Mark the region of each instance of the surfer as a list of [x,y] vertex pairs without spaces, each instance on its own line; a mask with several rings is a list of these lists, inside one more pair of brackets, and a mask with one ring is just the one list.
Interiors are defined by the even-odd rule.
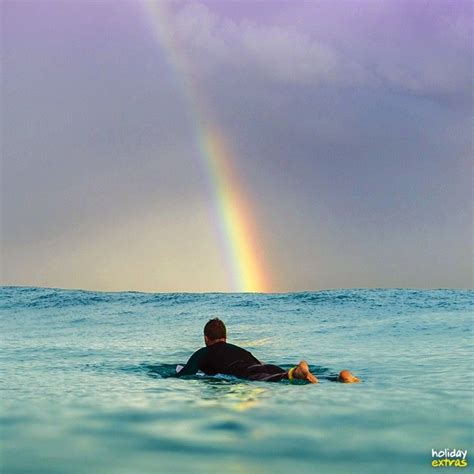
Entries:
[[[294,379],[306,381],[312,383],[317,383],[318,379],[310,372],[307,362],[303,360],[297,365],[288,370],[271,364],[263,364],[248,351],[232,344],[227,343],[227,336],[225,324],[219,318],[209,320],[204,329],[204,340],[206,346],[196,351],[190,358],[184,367],[177,373],[177,377],[196,374],[199,370],[208,375],[224,374],[251,380],[266,381],[280,381],[284,379],[292,380]],[[337,380],[347,383],[354,382],[350,377],[351,376],[355,379],[349,371],[342,371]],[[346,373],[341,379],[342,372]]]

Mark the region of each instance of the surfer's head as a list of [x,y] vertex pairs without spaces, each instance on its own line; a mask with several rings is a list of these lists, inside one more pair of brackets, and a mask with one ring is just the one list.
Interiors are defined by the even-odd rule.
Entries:
[[209,320],[206,324],[204,328],[204,338],[206,346],[212,345],[217,342],[226,342],[226,328],[224,322],[217,318],[213,319]]
[[338,379],[339,382],[346,383],[357,383],[361,381],[356,377],[348,370],[344,370],[340,372]]

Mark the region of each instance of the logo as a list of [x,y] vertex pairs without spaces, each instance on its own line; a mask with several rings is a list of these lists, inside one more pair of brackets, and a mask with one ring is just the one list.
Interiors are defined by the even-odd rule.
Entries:
[[468,450],[453,449],[445,448],[447,449],[438,450],[432,449],[432,467],[468,467],[467,454]]

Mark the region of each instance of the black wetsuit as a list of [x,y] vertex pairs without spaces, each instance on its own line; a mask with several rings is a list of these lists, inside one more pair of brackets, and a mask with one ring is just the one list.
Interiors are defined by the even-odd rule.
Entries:
[[186,364],[176,376],[191,375],[196,374],[198,369],[208,375],[224,374],[252,380],[271,381],[278,381],[287,378],[287,371],[275,365],[267,364],[263,364],[259,361],[249,352],[237,346],[224,342],[220,342],[201,348],[192,355]]

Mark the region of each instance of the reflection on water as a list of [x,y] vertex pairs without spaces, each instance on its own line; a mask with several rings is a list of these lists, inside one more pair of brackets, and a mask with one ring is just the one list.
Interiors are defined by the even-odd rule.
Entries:
[[266,391],[264,387],[256,385],[248,381],[243,381],[231,376],[219,375],[211,377],[200,373],[194,376],[188,376],[182,379],[174,379],[173,376],[176,372],[176,366],[173,364],[154,364],[142,363],[137,366],[123,368],[123,370],[140,373],[144,373],[153,378],[168,378],[179,383],[188,383],[191,381],[198,382],[200,389],[200,396],[194,402],[195,406],[220,407],[237,411],[245,411],[258,405],[259,401],[263,398]]
[[219,406],[231,409],[237,411],[245,411],[256,407],[264,398],[267,390],[260,386],[255,386],[247,382],[244,383],[235,381],[205,380],[202,392],[202,397],[198,403],[209,406]]

